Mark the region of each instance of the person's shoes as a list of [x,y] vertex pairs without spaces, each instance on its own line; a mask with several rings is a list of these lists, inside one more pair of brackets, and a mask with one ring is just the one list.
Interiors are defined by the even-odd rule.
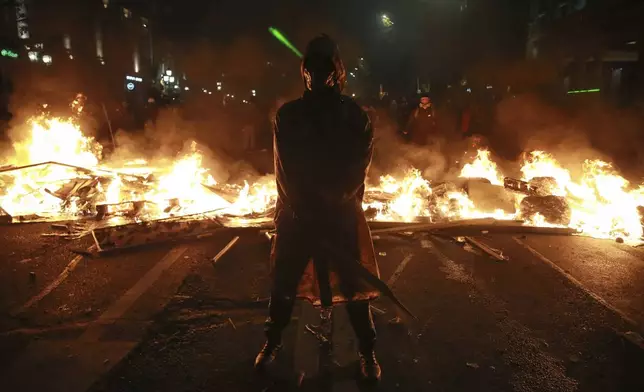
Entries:
[[361,381],[369,383],[378,383],[381,378],[381,368],[376,358],[374,350],[369,352],[359,353],[360,371],[360,375]]
[[257,372],[261,373],[265,372],[267,368],[275,359],[277,354],[281,348],[281,345],[268,342],[267,341],[257,356],[255,362],[254,367]]

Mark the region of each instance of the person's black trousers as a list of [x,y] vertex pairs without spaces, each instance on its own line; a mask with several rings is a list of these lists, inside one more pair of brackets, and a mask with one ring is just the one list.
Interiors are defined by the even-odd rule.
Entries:
[[[286,249],[285,243],[281,241],[280,249],[274,249],[275,255],[273,270],[272,288],[269,306],[269,315],[265,324],[265,333],[269,343],[280,344],[282,331],[286,328],[290,321],[299,283],[310,258],[310,254],[307,250],[308,246],[302,243],[292,244]],[[350,321],[359,342],[359,348],[361,352],[369,352],[374,349],[376,338],[376,333],[370,308],[368,301],[351,301],[346,304]],[[322,299],[322,306],[331,306],[331,299],[328,280],[328,269],[323,257],[317,256],[315,260],[316,271],[320,285],[320,291]],[[354,291],[347,276],[343,276],[343,283],[341,287],[342,294],[347,298],[352,298]]]

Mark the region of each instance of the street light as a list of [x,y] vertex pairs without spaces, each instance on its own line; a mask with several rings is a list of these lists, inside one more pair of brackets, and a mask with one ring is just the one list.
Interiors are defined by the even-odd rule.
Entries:
[[394,23],[389,16],[385,13],[384,12],[381,16],[381,22],[385,28],[386,27],[389,28],[393,26],[394,24]]

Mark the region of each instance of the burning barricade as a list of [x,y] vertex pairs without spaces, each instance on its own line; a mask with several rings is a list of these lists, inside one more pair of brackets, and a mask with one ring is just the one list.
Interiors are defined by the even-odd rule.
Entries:
[[[193,141],[190,149],[171,161],[152,163],[139,159],[110,165],[101,160],[101,146],[90,137],[85,136],[73,120],[40,117],[31,120],[29,135],[15,144],[11,159],[0,165],[0,221],[6,223],[80,220],[84,229],[74,229],[74,236],[92,234],[99,251],[184,238],[200,238],[223,229],[240,228],[269,229],[276,196],[274,181],[270,175],[242,185],[218,183],[204,165],[204,156]],[[388,174],[367,189],[363,206],[370,220],[393,230],[398,226],[440,230],[444,223],[475,219],[494,219],[517,231],[518,226],[567,228],[566,233],[577,232],[600,238],[622,238],[635,241],[642,238],[640,210],[644,203],[644,186],[634,188],[605,162],[588,160],[582,164],[583,174],[575,179],[546,152],[533,152],[525,155],[521,167],[522,179],[503,177],[488,151],[481,149],[473,160],[462,167],[459,179],[434,185],[414,168],[397,178]]]

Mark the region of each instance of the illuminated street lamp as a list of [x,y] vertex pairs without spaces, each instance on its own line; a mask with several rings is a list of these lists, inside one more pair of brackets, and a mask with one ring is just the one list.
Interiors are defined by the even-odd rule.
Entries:
[[391,28],[394,24],[394,23],[389,16],[385,13],[384,12],[381,16],[381,22],[383,26],[387,28]]

